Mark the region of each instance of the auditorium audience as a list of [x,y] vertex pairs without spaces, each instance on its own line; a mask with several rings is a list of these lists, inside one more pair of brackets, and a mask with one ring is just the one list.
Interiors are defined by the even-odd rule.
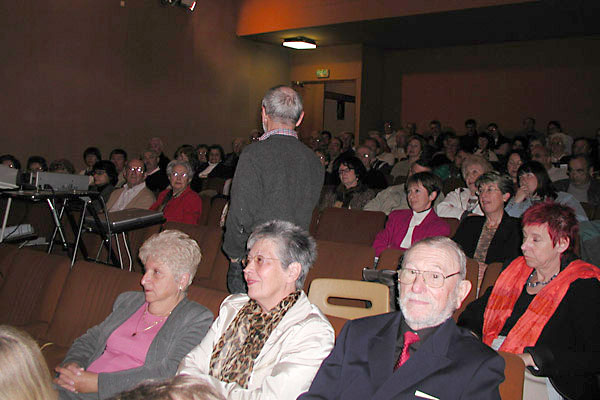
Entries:
[[247,242],[248,254],[243,262],[245,279],[248,284],[248,294],[237,294],[229,296],[221,305],[219,314],[201,343],[184,358],[179,368],[179,374],[200,377],[216,388],[220,394],[229,399],[295,399],[308,389],[322,361],[332,350],[334,342],[334,332],[327,319],[316,306],[312,305],[302,289],[307,275],[317,256],[316,241],[306,232],[289,222],[276,220],[264,223],[255,228]]
[[548,136],[548,140],[550,152],[550,161],[553,165],[558,166],[562,164],[567,164],[570,156],[572,147],[573,139],[569,136],[560,132],[556,132]]
[[232,177],[232,170],[224,164],[224,153],[223,148],[219,145],[211,145],[208,149],[208,164],[203,170],[199,171],[199,178],[217,178],[228,179]]
[[375,153],[375,159],[371,167],[378,170],[385,174],[389,174],[396,160],[394,154],[392,154],[391,150],[386,141],[378,131],[369,131],[369,137],[364,140],[363,144],[369,148]]
[[513,183],[514,191],[518,190],[518,170],[521,165],[528,161],[526,153],[522,150],[513,150],[510,151],[506,160],[505,170],[508,175],[511,179]]
[[7,325],[0,325],[0,398],[4,400],[57,400],[57,394],[53,387],[48,367],[38,345],[29,334],[15,327]]
[[125,178],[124,169],[126,165],[128,158],[127,152],[122,149],[118,148],[112,150],[109,156],[109,160],[115,165],[118,175],[118,181],[115,187],[119,188],[125,184]]
[[106,205],[108,211],[117,211],[134,208],[141,209],[149,209],[156,199],[153,193],[146,186],[144,182],[145,176],[145,167],[143,162],[138,159],[133,159],[128,161],[124,170],[126,181],[123,187],[115,190],[111,193]]
[[473,119],[467,119],[464,124],[465,126],[465,134],[460,137],[460,146],[470,152],[474,152],[478,145],[478,139],[477,122]]
[[420,172],[410,176],[406,183],[406,194],[410,209],[393,211],[389,215],[384,230],[378,233],[373,244],[377,257],[387,248],[408,249],[415,243],[425,238],[435,236],[449,236],[450,229],[447,223],[437,216],[432,207],[433,202],[441,191],[441,179],[431,172]]
[[467,257],[475,259],[479,265],[478,284],[480,285],[488,263],[500,262],[504,265],[511,261],[520,255],[521,233],[520,221],[516,218],[510,217],[504,210],[505,204],[514,192],[512,181],[507,175],[503,175],[495,171],[482,174],[476,181],[477,192],[480,206],[485,216],[467,216],[460,224],[452,240],[460,245]]
[[482,174],[493,170],[492,166],[487,160],[480,156],[476,155],[470,155],[463,161],[461,171],[467,186],[466,188],[458,188],[448,193],[444,201],[439,204],[436,208],[437,214],[441,217],[455,218],[460,220],[470,214],[483,215],[476,193],[477,189],[475,183]]
[[55,368],[58,375],[55,381],[59,388],[61,399],[83,399],[96,398],[105,399],[133,387],[146,379],[163,379],[175,375],[179,362],[192,349],[201,342],[211,323],[213,315],[208,309],[186,298],[187,287],[191,284],[201,258],[201,253],[197,243],[182,231],[166,230],[147,239],[139,250],[139,257],[145,266],[145,274],[141,277],[142,292],[126,292],[119,295],[114,304],[112,313],[101,323],[90,329],[73,343],[61,365]]
[[166,157],[163,151],[164,147],[163,140],[159,137],[154,137],[149,140],[149,148],[155,151],[159,158],[158,166],[163,170],[166,170],[167,166],[170,161],[169,157]]
[[547,173],[551,181],[554,182],[563,179],[568,179],[567,168],[557,167],[551,163],[548,149],[546,147],[539,145],[535,145],[531,151],[531,160],[539,162],[543,166]]
[[433,155],[431,163],[431,168],[436,169],[445,165],[449,165],[453,164],[455,158],[459,148],[460,139],[452,132],[444,132],[442,141],[443,145],[442,149]]
[[363,164],[366,170],[367,171],[363,181],[366,186],[372,189],[376,190],[380,190],[384,189],[388,186],[386,178],[382,171],[372,167],[376,159],[376,155],[374,151],[366,145],[361,145],[356,150],[356,155],[360,160]]
[[361,161],[357,158],[352,156],[342,159],[338,168],[335,172],[339,175],[341,182],[333,191],[324,191],[318,208],[322,210],[329,207],[346,208],[359,210],[363,209],[367,202],[375,197],[375,192],[367,186],[364,182],[367,172]]
[[27,161],[27,168],[26,166],[27,171],[32,173],[48,171],[48,167],[47,162],[45,158],[41,156],[30,156]]
[[199,223],[200,218],[202,211],[202,200],[199,195],[189,187],[194,172],[188,161],[173,160],[168,164],[166,172],[169,178],[170,186],[159,194],[156,201],[150,208],[151,210],[162,211],[167,221],[178,222],[195,225]]
[[494,284],[480,298],[469,304],[458,320],[458,324],[470,329],[488,345],[497,350],[516,354],[523,360],[529,373],[544,378],[541,389],[544,398],[595,399],[600,398],[600,387],[597,375],[600,368],[600,360],[598,356],[600,321],[600,271],[597,267],[577,259],[572,252],[578,230],[578,221],[570,208],[551,201],[547,201],[531,206],[523,216],[523,256],[516,259],[503,271]]
[[535,203],[546,200],[552,200],[558,203],[571,207],[574,211],[579,221],[587,221],[588,219],[585,212],[580,204],[571,194],[561,191],[556,191],[544,166],[540,163],[536,161],[531,161],[522,165],[518,170],[519,184],[519,188],[516,192],[514,197],[510,199],[506,207],[506,212],[513,217],[520,217],[530,207]]
[[476,155],[481,155],[487,160],[493,163],[498,162],[499,158],[493,150],[493,138],[488,132],[482,132],[477,135],[477,144],[473,153]]
[[410,137],[407,141],[405,151],[408,157],[399,161],[395,164],[390,173],[394,178],[399,177],[404,177],[408,175],[408,171],[411,165],[416,161],[422,156],[425,149],[426,143],[425,139],[419,135],[415,135]]

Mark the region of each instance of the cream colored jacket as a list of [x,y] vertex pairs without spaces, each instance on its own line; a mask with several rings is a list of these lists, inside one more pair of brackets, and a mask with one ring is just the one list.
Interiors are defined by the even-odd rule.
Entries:
[[211,383],[226,399],[271,399],[278,400],[295,399],[301,394],[308,390],[322,362],[332,350],[335,338],[334,331],[330,323],[317,307],[309,302],[306,295],[303,291],[297,302],[287,313],[270,335],[261,352],[255,361],[253,371],[248,383],[248,390],[235,383],[224,383],[209,375],[209,365],[214,346],[242,307],[249,301],[249,297],[243,294],[231,295],[221,304],[219,315],[200,344],[183,359],[179,367],[179,374],[201,377]]

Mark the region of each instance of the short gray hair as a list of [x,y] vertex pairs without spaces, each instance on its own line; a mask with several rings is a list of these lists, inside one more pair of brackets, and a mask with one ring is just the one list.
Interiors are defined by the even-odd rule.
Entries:
[[466,276],[466,256],[460,246],[451,239],[444,236],[436,236],[432,237],[426,238],[416,243],[405,252],[402,263],[402,267],[404,267],[407,258],[414,249],[420,246],[429,246],[437,248],[445,248],[453,254],[460,267],[459,273],[460,277],[464,280]]
[[178,230],[166,230],[153,235],[145,241],[139,251],[139,258],[145,265],[150,258],[158,264],[168,267],[174,276],[177,283],[183,274],[188,273],[189,277],[188,286],[192,281],[202,257],[200,248],[197,242],[184,233]]
[[301,228],[291,222],[279,220],[272,220],[258,226],[254,229],[247,242],[247,246],[248,252],[258,240],[273,240],[277,246],[277,255],[281,262],[283,269],[286,271],[290,264],[297,262],[301,265],[301,271],[296,281],[296,289],[301,290],[304,286],[307,274],[315,261],[317,257],[317,249],[316,242],[310,234]]
[[512,180],[508,175],[500,173],[496,171],[491,171],[483,174],[476,180],[475,185],[477,187],[478,191],[482,185],[487,184],[495,183],[498,187],[502,194],[510,193],[511,197],[514,193],[514,186]]
[[303,110],[303,105],[301,96],[289,86],[280,85],[269,89],[262,100],[262,106],[265,110],[265,114],[267,115],[275,121],[281,123],[293,124],[295,125],[299,120]]
[[474,164],[479,164],[482,168],[484,173],[488,172],[493,170],[493,167],[490,162],[480,155],[476,155],[470,154],[464,160],[461,167],[461,171],[464,178],[466,175],[466,171],[468,167]]
[[194,171],[190,163],[187,161],[171,160],[167,166],[166,171],[167,175],[169,176],[172,174],[173,170],[176,166],[182,166],[187,169],[188,177],[188,181],[191,181],[193,177]]

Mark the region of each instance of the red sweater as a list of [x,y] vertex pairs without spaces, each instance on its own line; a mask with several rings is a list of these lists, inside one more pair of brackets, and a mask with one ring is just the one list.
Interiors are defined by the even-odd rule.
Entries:
[[[168,201],[163,210],[164,217],[168,221],[178,222],[196,225],[199,223],[202,210],[202,198],[188,186],[179,196]],[[168,188],[160,193],[157,200],[149,209],[157,211],[171,190]]]

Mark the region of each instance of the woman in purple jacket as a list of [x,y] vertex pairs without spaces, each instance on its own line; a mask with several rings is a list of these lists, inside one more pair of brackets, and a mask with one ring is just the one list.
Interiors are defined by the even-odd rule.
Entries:
[[406,182],[407,200],[411,209],[393,211],[389,216],[384,230],[378,233],[373,244],[377,256],[387,248],[407,249],[417,242],[425,238],[435,236],[450,236],[450,228],[447,223],[437,216],[432,205],[441,190],[442,183],[439,177],[430,172],[421,172],[410,176]]

